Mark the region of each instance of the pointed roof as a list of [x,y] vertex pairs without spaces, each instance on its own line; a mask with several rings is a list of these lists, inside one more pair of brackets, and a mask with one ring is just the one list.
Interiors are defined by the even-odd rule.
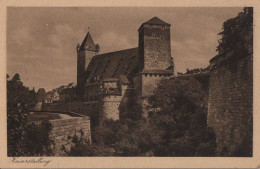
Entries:
[[97,49],[96,50],[96,45],[93,40],[89,32],[88,32],[86,36],[81,45],[80,49],[82,50],[87,49],[87,50],[96,51]]
[[162,20],[157,17],[153,17],[153,18],[143,23],[144,24],[153,24],[162,25],[166,25],[170,26],[170,24],[165,22],[165,21]]
[[170,24],[162,20],[157,17],[153,17],[153,18],[143,23],[138,30],[140,30],[141,27],[145,24],[159,25],[163,25],[172,26]]

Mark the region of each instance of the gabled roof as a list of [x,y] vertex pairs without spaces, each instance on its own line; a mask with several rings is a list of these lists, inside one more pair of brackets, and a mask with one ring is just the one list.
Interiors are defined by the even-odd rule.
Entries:
[[137,73],[138,63],[138,48],[133,48],[131,49],[127,49],[125,50],[108,53],[94,56],[91,61],[88,67],[87,68],[86,72],[88,72],[87,80],[89,83],[93,83],[96,79],[103,80],[107,78],[116,78],[118,79],[120,75],[123,75],[130,76],[136,73]]
[[89,32],[88,32],[80,47],[80,50],[84,50],[85,49],[93,51],[97,51],[96,45],[93,40]]

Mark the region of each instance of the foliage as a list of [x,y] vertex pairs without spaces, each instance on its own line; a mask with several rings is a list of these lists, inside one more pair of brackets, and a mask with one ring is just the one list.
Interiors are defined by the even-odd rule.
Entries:
[[204,156],[201,151],[205,146],[203,148],[204,143],[209,144],[212,148],[210,152],[205,154],[209,156],[214,155],[215,148],[215,139],[214,132],[207,127],[207,104],[208,92],[204,90],[201,83],[193,78],[183,77],[162,81],[162,82],[154,93],[154,95],[150,100],[151,105],[156,109],[152,112],[150,112],[151,117],[149,121],[152,126],[157,126],[157,130],[161,132],[161,139],[159,147],[155,150],[154,155],[157,156]]
[[253,35],[252,37],[253,29],[253,8],[251,7],[246,7],[243,12],[239,13],[237,17],[233,18],[230,19],[224,22],[223,27],[223,31],[218,34],[223,36],[222,37],[219,41],[219,46],[218,44],[217,50],[219,54],[223,54],[231,51],[236,52],[238,52],[235,54],[242,54],[246,52],[248,52],[248,46],[253,46]]
[[62,149],[68,157],[69,156],[112,156],[111,149],[101,146],[102,145],[91,144],[91,141],[85,137],[84,133],[81,129],[80,132],[80,136],[74,134],[71,141],[72,145],[69,149],[62,145]]
[[89,140],[84,137],[84,133],[81,129],[80,132],[80,137],[79,137],[75,134],[72,138],[73,147],[72,145],[69,151],[63,144],[62,149],[68,156],[92,156],[96,153],[95,152],[90,143],[90,140]]
[[117,121],[109,120],[105,120],[102,126],[96,129],[92,134],[92,143],[90,146],[88,142],[83,141],[79,138],[74,141],[75,145],[67,154],[67,155],[108,156],[215,156],[215,136],[213,130],[207,127],[207,99],[207,92],[202,89],[200,82],[191,78],[176,78],[161,83],[155,92],[155,96],[151,98],[150,102],[154,109],[150,114],[150,118],[146,119],[141,118],[138,114],[142,114],[142,109],[137,105],[132,107],[128,112],[137,114],[137,116],[133,115],[125,114],[122,119]]
[[27,132],[26,149],[28,150],[29,154],[29,155],[40,156],[46,155],[48,156],[53,155],[54,142],[49,136],[52,129],[52,124],[47,121],[43,121],[38,125],[37,125],[33,123],[30,124],[30,127],[28,131]]
[[25,104],[23,105],[27,108],[25,109],[29,109],[36,104],[37,100],[36,94],[34,90],[29,90],[29,88],[24,86],[20,79],[20,75],[16,73],[12,79],[7,81],[7,101],[8,107],[13,107],[17,106],[18,103]]
[[29,110],[35,105],[36,101],[36,94],[33,90],[31,91],[26,87],[21,82],[19,74],[15,74],[13,78],[7,81],[7,132],[8,156],[27,156],[48,155],[52,154],[51,148],[53,144],[52,140],[48,137],[51,130],[51,124],[47,122],[43,122],[37,125],[32,122],[29,115]]

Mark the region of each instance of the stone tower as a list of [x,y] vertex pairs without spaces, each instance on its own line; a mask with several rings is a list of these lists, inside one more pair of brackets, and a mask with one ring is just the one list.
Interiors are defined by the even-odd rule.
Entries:
[[171,46],[170,31],[170,27],[171,25],[167,23],[156,17],[154,17],[141,25],[139,29],[138,28],[139,34],[139,53],[140,65],[139,65],[141,70],[168,70],[173,69],[173,61],[171,55]]
[[150,96],[152,95],[158,84],[162,79],[168,78],[173,75],[174,66],[173,59],[171,55],[171,46],[170,27],[171,25],[167,23],[156,17],[155,17],[142,24],[138,30],[139,34],[138,59],[139,59],[138,63],[139,73],[134,77],[135,88],[137,92],[138,102],[144,107],[143,111],[145,112],[149,111],[149,105],[147,101]]
[[87,74],[86,70],[93,56],[97,55],[99,51],[99,45],[94,43],[94,42],[89,32],[88,32],[86,36],[81,45],[78,44],[77,47],[77,92],[78,98],[80,101],[84,101],[85,87],[84,87]]

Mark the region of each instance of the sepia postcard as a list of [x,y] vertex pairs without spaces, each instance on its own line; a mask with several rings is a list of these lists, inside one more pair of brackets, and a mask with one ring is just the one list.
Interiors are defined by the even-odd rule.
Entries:
[[260,4],[257,0],[247,1],[202,0],[144,1],[60,1],[16,1],[1,0],[1,24],[0,97],[1,111],[0,118],[1,137],[0,168],[260,168],[259,94],[258,87],[259,77],[259,28]]

